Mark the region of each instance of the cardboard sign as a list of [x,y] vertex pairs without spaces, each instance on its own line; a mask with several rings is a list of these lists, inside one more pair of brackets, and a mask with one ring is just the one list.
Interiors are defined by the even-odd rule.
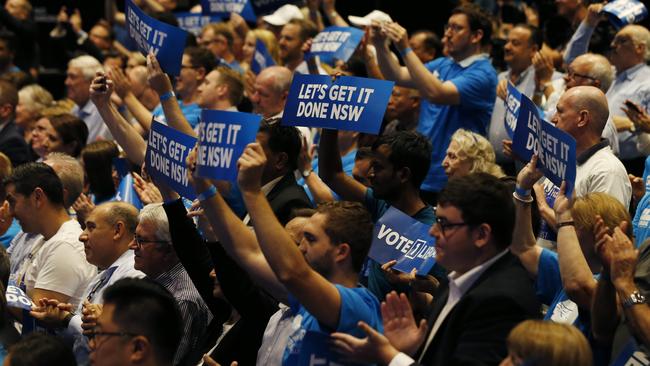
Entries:
[[346,130],[377,134],[380,130],[384,113],[394,85],[392,81],[343,76],[332,81],[332,76],[295,74],[290,89],[282,120],[282,125],[296,126],[319,127],[340,130]]
[[260,71],[268,67],[275,65],[275,62],[269,52],[265,45],[259,38],[256,42],[256,46],[255,50],[251,64],[251,71],[256,75],[260,73]]
[[205,177],[236,182],[237,174],[237,161],[248,144],[255,141],[256,136],[262,116],[255,114],[213,110],[203,110],[201,121],[198,127],[199,144],[197,158],[197,169],[196,174],[201,177]]
[[206,25],[212,23],[217,23],[222,22],[222,18],[216,15],[186,12],[178,12],[174,14],[179,24],[180,28],[197,36],[201,33],[202,28]]
[[189,199],[195,199],[196,193],[189,183],[185,161],[188,153],[195,146],[197,139],[191,136],[186,135],[170,127],[166,126],[159,122],[153,121],[149,136],[145,160],[147,171],[155,180],[160,180],[166,184],[180,195]]
[[391,206],[375,224],[372,244],[368,256],[380,264],[384,264],[394,259],[398,263],[392,268],[409,274],[414,267],[419,274],[425,274],[429,272],[435,263],[435,238],[429,235],[430,226],[416,220],[395,208]]
[[133,176],[130,174],[126,174],[121,180],[117,190],[116,194],[112,200],[115,201],[125,202],[131,204],[139,210],[143,208],[144,206],[142,202],[136,192],[133,186],[134,182]]
[[506,99],[504,102],[506,107],[505,112],[504,125],[505,123],[505,129],[510,139],[514,138],[513,137],[515,128],[516,128],[520,105],[521,93],[512,83],[508,82],[507,89],[508,91]]
[[573,137],[541,118],[535,105],[529,98],[522,94],[520,100],[519,114],[517,119],[517,123],[513,138],[513,151],[520,157],[526,161],[530,161],[534,153],[539,156],[537,166],[556,186],[560,186],[564,179],[567,183],[566,196],[570,197],[574,189],[576,173],[576,142]]
[[363,37],[364,33],[362,30],[352,27],[342,27],[332,26],[325,29],[313,38],[312,44],[310,51],[309,56],[319,56],[321,61],[328,64],[333,65],[336,60],[341,60],[347,62],[354,52]]
[[7,306],[26,310],[31,311],[33,305],[34,305],[32,301],[19,286],[17,286],[13,280],[10,280],[7,287],[5,297],[6,298]]
[[630,24],[634,24],[640,22],[648,15],[648,11],[645,5],[641,2],[637,0],[616,0],[606,4],[603,8],[602,12],[608,15],[610,22],[618,29]]
[[202,14],[211,14],[225,18],[230,17],[230,13],[236,13],[243,17],[247,21],[255,22],[257,19],[249,0],[201,0]]
[[138,48],[145,56],[151,51],[157,58],[163,71],[174,76],[179,75],[181,66],[182,57],[187,37],[187,32],[181,29],[162,22],[148,16],[130,0],[126,0],[126,7],[125,11],[128,35],[134,41]]

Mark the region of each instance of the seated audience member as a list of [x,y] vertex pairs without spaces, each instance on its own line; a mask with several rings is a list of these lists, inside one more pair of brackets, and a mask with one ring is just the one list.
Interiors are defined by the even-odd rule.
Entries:
[[367,187],[371,187],[368,177],[369,172],[372,161],[373,155],[371,148],[367,147],[360,147],[357,151],[354,162],[354,166],[352,170],[352,177],[357,181]]
[[504,177],[503,169],[495,163],[495,153],[491,144],[486,138],[476,133],[462,129],[458,129],[451,137],[450,143],[445,157],[442,164],[446,174],[450,178],[462,176],[473,173],[484,172],[492,175],[498,178]]
[[233,50],[234,35],[231,26],[227,23],[221,22],[223,23],[211,23],[205,26],[204,26],[198,39],[199,46],[210,51],[219,64],[223,64],[232,69],[241,73],[243,71],[235,57]]
[[608,226],[599,220],[597,227],[598,235],[597,250],[603,264],[603,270],[599,278],[591,308],[592,314],[592,331],[596,340],[606,345],[611,345],[611,364],[636,364],[641,360],[650,359],[650,306],[647,299],[650,298],[650,244],[646,240],[637,251],[627,232],[626,223],[616,227]]
[[9,353],[4,360],[4,365],[13,366],[40,366],[44,364],[62,366],[77,366],[73,353],[71,351],[62,340],[57,337],[40,333],[32,333],[9,348]]
[[18,93],[15,87],[11,84],[5,81],[0,81],[0,151],[10,158],[13,166],[17,166],[25,163],[31,160],[29,148],[15,122],[16,107],[18,104]]
[[27,143],[30,143],[32,130],[40,116],[41,111],[48,107],[52,106],[53,102],[53,98],[49,91],[48,91],[38,84],[31,84],[21,88],[18,92],[18,103],[16,107],[16,113],[15,122],[23,134],[24,138]]
[[29,163],[16,169],[11,176],[4,181],[6,191],[12,214],[16,217],[25,233],[42,235],[33,244],[29,253],[18,269],[15,277],[17,286],[25,286],[27,295],[36,302],[42,298],[54,299],[63,302],[68,302],[76,306],[81,302],[81,296],[89,281],[96,271],[95,267],[86,262],[82,243],[78,241],[81,230],[77,221],[70,218],[65,208],[64,192],[61,180],[50,166],[42,163]]
[[[138,212],[136,208],[129,204],[121,202],[109,202],[98,206],[91,212],[85,223],[85,228],[78,240],[83,242],[88,263],[96,266],[100,272],[93,277],[84,292],[83,300],[91,304],[102,304],[102,294],[106,288],[122,278],[144,278],[144,273],[134,269],[134,252],[128,249],[136,229]],[[87,365],[89,352],[87,340],[82,333],[82,303],[76,309],[70,304],[61,303],[55,300],[41,299],[37,305],[30,314],[39,320],[49,328],[61,331],[64,336],[71,336],[75,339],[73,349],[79,365]]]
[[293,72],[304,74],[309,74],[308,67],[304,57],[303,45],[307,40],[316,36],[318,32],[314,23],[309,20],[301,19],[292,19],[283,26],[278,39],[279,53],[280,64],[286,67]]
[[[2,202],[2,207],[0,207],[0,243],[7,249],[13,239],[21,230],[20,226],[11,214],[9,207],[5,200],[6,194],[4,186],[0,186],[0,202]],[[0,152],[0,182],[10,176],[12,172],[12,167],[10,159],[4,154]]]
[[647,215],[650,215],[650,194],[647,193],[650,191],[650,181],[648,181],[648,176],[650,173],[650,156],[646,160],[646,167],[642,177],[629,176],[631,184],[633,188],[633,207],[636,207],[636,211],[632,222],[632,226],[635,240],[634,241],[636,248],[642,245],[650,235],[650,220],[646,219]]
[[119,157],[119,151],[117,145],[112,141],[97,141],[86,146],[81,153],[81,159],[83,163],[89,189],[89,195],[93,204],[99,204],[113,198],[116,192],[116,187],[112,178],[113,160]]
[[[366,289],[357,287],[358,275],[370,245],[372,226],[368,213],[361,205],[348,202],[333,202],[322,204],[304,226],[304,234],[299,247],[288,233],[283,229],[261,189],[261,179],[267,162],[261,143],[251,143],[239,160],[239,184],[253,223],[257,239],[230,210],[221,196],[217,193],[201,201],[207,217],[225,249],[251,276],[255,282],[260,284],[277,299],[285,305],[269,321],[257,359],[257,364],[294,364],[300,357],[303,337],[306,331],[328,332],[334,330],[357,333],[356,324],[361,319],[376,327],[380,327],[377,299]],[[194,179],[195,189],[200,192],[210,189],[211,185],[204,179]],[[188,165],[191,171],[195,166],[195,156],[189,156]]]
[[194,286],[189,276],[179,260],[172,246],[167,216],[161,204],[149,204],[140,211],[135,236],[129,247],[134,251],[135,257],[134,268],[146,274],[151,279],[165,287],[174,297],[182,314],[183,334],[174,358],[174,364],[178,364],[188,352],[197,347],[200,340],[213,316]]
[[386,110],[384,119],[387,123],[382,134],[387,134],[392,132],[404,130],[411,131],[416,129],[419,121],[420,97],[419,92],[415,89],[398,86],[394,86]]
[[125,278],[118,281],[103,292],[103,309],[96,322],[96,326],[88,334],[91,364],[95,366],[124,365],[146,365],[169,366],[175,365],[174,358],[183,336],[183,329],[187,323],[183,322],[177,301],[166,288],[150,280]]
[[537,320],[527,320],[517,325],[510,333],[507,339],[508,357],[501,362],[500,366],[512,366],[521,365],[540,366],[544,365],[551,366],[573,365],[578,366],[592,366],[591,350],[585,336],[577,329],[571,325]]
[[43,110],[41,118],[37,121],[32,133],[32,147],[37,156],[42,160],[50,153],[59,152],[78,158],[86,145],[88,130],[86,124],[80,119],[69,113],[60,114],[60,108],[57,107]]
[[440,195],[436,211],[436,222],[429,231],[436,239],[436,261],[449,270],[449,283],[440,287],[429,319],[416,324],[406,295],[389,294],[382,309],[385,335],[381,335],[366,325],[360,325],[369,336],[364,340],[337,333],[333,335],[340,348],[352,358],[364,362],[397,365],[431,365],[498,364],[507,354],[505,339],[512,328],[522,320],[538,317],[540,308],[531,282],[519,260],[508,251],[515,221],[515,209],[509,187],[491,175],[484,173],[475,173],[463,177],[451,179]]
[[268,52],[276,63],[277,64],[279,60],[278,42],[274,34],[270,31],[263,29],[254,29],[247,32],[244,44],[243,45],[243,54],[247,70],[250,70],[250,66],[255,53],[257,40],[262,41]]

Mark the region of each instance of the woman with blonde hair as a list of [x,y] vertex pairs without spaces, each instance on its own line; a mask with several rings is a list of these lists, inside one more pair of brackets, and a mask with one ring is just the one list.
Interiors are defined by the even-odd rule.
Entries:
[[585,336],[575,327],[567,324],[536,320],[526,320],[516,326],[510,333],[507,339],[508,356],[501,362],[500,366],[563,366],[567,365],[576,366],[592,366],[592,352]]
[[500,178],[505,176],[504,172],[495,162],[495,154],[492,146],[489,141],[479,134],[463,129],[458,129],[452,136],[446,155],[442,163],[445,172],[449,178],[464,176],[473,173],[484,172]]
[[247,32],[242,50],[243,50],[244,61],[250,68],[256,47],[256,44],[258,39],[262,41],[273,59],[277,64],[279,59],[279,53],[278,42],[274,34],[270,31],[263,29],[254,29]]

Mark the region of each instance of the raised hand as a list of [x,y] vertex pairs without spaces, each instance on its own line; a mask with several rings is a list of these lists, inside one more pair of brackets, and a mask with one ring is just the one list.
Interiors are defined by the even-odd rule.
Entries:
[[384,328],[384,334],[393,346],[402,352],[413,355],[424,341],[427,333],[427,324],[425,319],[421,320],[420,325],[416,324],[410,304],[405,294],[398,295],[393,291],[386,296],[386,301],[381,304],[381,310]]
[[342,354],[346,360],[359,363],[369,363],[388,364],[390,361],[399,351],[393,347],[387,338],[362,321],[360,321],[357,326],[366,333],[367,337],[362,339],[353,336],[345,333],[336,332],[331,335],[333,340],[332,344],[336,352]]
[[533,155],[529,163],[525,165],[523,169],[519,173],[517,177],[517,185],[522,188],[528,190],[532,189],[534,184],[542,178],[543,174],[536,166],[538,159],[537,155]]
[[263,171],[267,161],[266,156],[261,146],[257,141],[253,143],[248,144],[237,163],[238,167],[238,183],[242,192],[255,192],[261,190],[261,182]]
[[103,72],[97,72],[95,77],[92,82],[89,89],[90,93],[90,98],[93,102],[98,108],[105,107],[110,105],[110,98],[114,88],[114,84],[112,80],[107,77]]
[[148,75],[147,79],[150,86],[159,96],[161,96],[173,90],[171,82],[169,78],[162,70],[159,63],[154,55],[151,53],[147,55],[147,67]]

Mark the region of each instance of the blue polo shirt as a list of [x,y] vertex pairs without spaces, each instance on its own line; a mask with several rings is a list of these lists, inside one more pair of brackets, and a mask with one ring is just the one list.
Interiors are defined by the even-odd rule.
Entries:
[[[197,126],[200,120],[201,112],[201,108],[196,103],[184,104],[179,98],[178,102],[182,113],[187,120],[193,129]],[[163,123],[167,125],[166,118],[161,104],[159,104],[152,112],[153,117],[159,122]]]
[[645,168],[643,176],[643,180],[645,184],[645,193],[641,200],[639,201],[634,218],[632,222],[635,239],[635,244],[638,248],[650,235],[650,184],[649,180],[650,168],[650,155],[645,162]]
[[427,63],[425,67],[443,82],[450,81],[455,85],[460,95],[460,105],[451,105],[433,104],[423,97],[421,102],[419,122],[417,131],[428,137],[433,145],[433,150],[430,169],[421,187],[422,190],[436,192],[440,191],[446,184],[447,178],[442,165],[452,134],[460,128],[486,135],[496,97],[497,75],[486,55],[474,55],[458,63],[450,58],[439,58]]

